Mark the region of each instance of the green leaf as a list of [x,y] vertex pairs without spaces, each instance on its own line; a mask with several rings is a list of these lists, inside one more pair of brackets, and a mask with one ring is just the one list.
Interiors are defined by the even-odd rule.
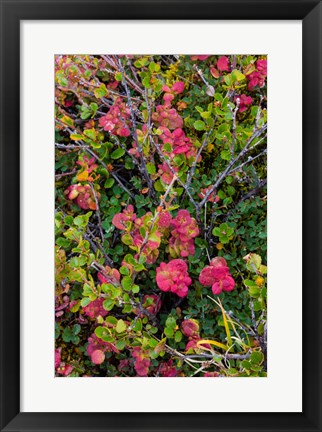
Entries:
[[146,269],[143,264],[139,264],[135,266],[134,265],[134,270],[135,272],[139,272],[144,270]]
[[245,360],[241,362],[242,366],[242,367],[248,370],[250,370],[252,365],[251,364],[249,361]]
[[117,72],[115,75],[115,79],[116,81],[121,82],[122,80],[122,74],[121,72]]
[[168,317],[165,324],[166,324],[166,327],[174,329],[176,326],[176,320],[175,318],[170,316],[171,317]]
[[102,284],[101,285],[101,289],[103,293],[108,294],[112,292],[113,292],[114,288],[114,286],[112,284],[104,283]]
[[110,316],[106,317],[105,321],[108,323],[114,325],[112,326],[116,326],[118,321],[117,318],[113,317],[115,316],[108,315]]
[[156,172],[156,168],[154,164],[149,162],[149,163],[146,164],[148,173],[151,174],[155,174]]
[[122,350],[125,348],[125,342],[124,340],[120,340],[118,341],[117,341],[115,345],[117,349],[121,351]]
[[79,334],[81,330],[81,326],[79,324],[75,324],[73,327],[73,334],[75,335]]
[[129,269],[127,267],[123,266],[121,266],[119,270],[122,275],[128,276],[130,273]]
[[106,96],[107,96],[108,92],[106,88],[105,84],[102,83],[99,87],[94,90],[94,94],[97,99],[102,98]]
[[132,288],[132,292],[135,294],[139,293],[140,289],[141,288],[137,285],[133,285]]
[[116,326],[116,331],[117,333],[121,333],[125,331],[127,328],[127,327],[125,323],[121,318],[119,321],[118,319],[118,322]]
[[164,331],[165,335],[169,338],[173,338],[174,334],[174,333],[173,329],[166,327]]
[[171,153],[173,149],[171,145],[169,143],[165,143],[163,147],[163,150],[168,153]]
[[91,301],[88,297],[86,297],[82,299],[80,303],[82,307],[86,307]]
[[91,295],[93,292],[92,288],[89,284],[85,283],[83,286],[83,292],[82,294],[87,297]]
[[194,122],[194,128],[199,131],[204,130],[205,127],[205,123],[202,121],[200,120],[198,120]]
[[245,278],[244,283],[247,287],[257,287],[256,283],[252,280],[248,279],[246,279]]
[[75,225],[81,227],[86,228],[87,225],[90,217],[92,214],[92,212],[88,212],[88,213],[84,215],[80,215],[76,217],[75,217],[73,221]]
[[240,81],[244,80],[246,78],[244,74],[243,74],[238,70],[233,70],[231,73],[231,77],[233,82]]
[[248,292],[249,290],[249,294],[251,297],[255,297],[255,298],[259,296],[261,291],[261,289],[257,287],[249,287]]
[[94,128],[90,129],[88,129],[84,130],[84,134],[92,140],[96,141],[96,132]]
[[260,269],[261,263],[262,261],[260,256],[256,254],[252,253],[251,253],[246,265],[247,269],[252,272],[255,273]]
[[131,254],[127,254],[126,256],[125,254],[124,261],[127,263],[132,265],[136,265],[137,263],[133,256]]
[[71,134],[70,137],[70,139],[74,141],[83,140],[84,137],[82,135],[78,134]]
[[229,161],[231,158],[231,154],[229,150],[223,150],[221,153],[221,157],[224,161],[225,160]]
[[264,359],[264,355],[260,352],[259,351],[255,351],[251,354],[250,359],[250,361],[255,364],[260,364],[262,363]]
[[151,86],[150,80],[150,76],[146,76],[142,81],[142,85],[143,84],[145,88],[150,88]]
[[178,330],[175,334],[175,342],[179,343],[182,339],[183,336],[181,332],[179,331]]
[[109,188],[110,188],[114,185],[115,181],[114,178],[108,178],[105,182],[104,187],[108,189]]
[[71,329],[67,327],[65,327],[62,336],[63,341],[67,343],[71,341],[73,338],[73,334]]
[[156,63],[152,62],[149,65],[149,69],[151,73],[155,72],[159,72],[160,70],[160,65]]
[[115,300],[111,299],[107,299],[105,300],[104,300],[103,304],[103,308],[108,311],[112,310],[115,305]]
[[129,276],[125,276],[124,278],[123,276],[122,282],[121,282],[124,289],[128,291],[130,291],[132,287],[132,278]]
[[111,158],[115,160],[115,159],[119,159],[120,158],[125,154],[125,150],[121,148],[119,148],[115,150],[111,153]]
[[165,189],[162,183],[161,182],[159,178],[155,183],[154,181],[154,187],[157,192],[164,192],[165,190]]
[[141,319],[137,319],[137,321],[135,323],[134,328],[133,328],[135,332],[141,332],[142,330],[142,323]]

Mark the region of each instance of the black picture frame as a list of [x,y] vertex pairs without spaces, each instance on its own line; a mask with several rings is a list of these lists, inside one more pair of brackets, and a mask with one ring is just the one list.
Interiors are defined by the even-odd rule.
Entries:
[[[1,233],[0,263],[1,291],[1,338],[1,392],[0,396],[1,418],[1,431],[165,431],[298,431],[322,431],[321,415],[322,410],[321,387],[322,382],[321,349],[322,345],[321,294],[321,129],[321,28],[321,2],[308,0],[220,0],[181,0],[165,1],[132,0],[104,1],[74,0],[57,1],[49,0],[0,0],[1,12],[1,153],[0,157],[1,195],[0,229]],[[19,259],[20,243],[20,153],[19,142],[20,20],[93,20],[97,19],[203,19],[302,20],[303,28],[303,319],[303,413],[139,413],[52,413],[20,412],[20,350],[19,343],[20,327],[19,308],[20,286]],[[292,359],[292,347],[287,347],[287,334],[281,334],[286,344],[283,356]],[[291,188],[293,179],[286,179]],[[290,218],[299,216],[290,212]],[[237,398],[243,395],[233,395]]]

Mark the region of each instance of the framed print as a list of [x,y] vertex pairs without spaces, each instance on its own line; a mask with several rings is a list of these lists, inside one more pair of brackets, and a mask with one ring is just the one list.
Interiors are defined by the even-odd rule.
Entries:
[[320,240],[321,4],[316,1],[201,2],[113,1],[92,2],[20,1],[1,1],[1,165],[1,430],[140,430],[144,431],[211,430],[321,430],[321,327]]

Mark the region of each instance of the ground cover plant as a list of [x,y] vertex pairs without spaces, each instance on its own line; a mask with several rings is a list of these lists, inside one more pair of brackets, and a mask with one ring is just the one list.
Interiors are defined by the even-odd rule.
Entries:
[[267,60],[265,55],[56,55],[55,60],[55,168],[56,172],[55,243],[55,376],[63,377],[265,377],[267,373],[267,323],[266,254]]

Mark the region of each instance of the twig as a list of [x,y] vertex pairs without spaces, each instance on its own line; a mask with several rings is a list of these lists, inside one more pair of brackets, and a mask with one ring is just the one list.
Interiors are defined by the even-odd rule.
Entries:
[[264,125],[264,126],[252,134],[252,135],[241,152],[228,164],[226,168],[221,174],[217,180],[214,184],[208,191],[205,195],[201,202],[199,204],[200,209],[207,201],[209,196],[215,191],[227,175],[235,163],[248,152],[249,147],[253,140],[259,136],[267,129],[267,124]]
[[133,128],[133,132],[132,134],[136,144],[139,153],[142,166],[141,172],[144,176],[147,184],[149,188],[149,193],[155,200],[155,194],[152,180],[149,175],[147,171],[146,161],[144,156],[142,147],[139,141],[137,134],[137,129],[135,115],[131,98],[130,91],[127,84],[125,72],[122,64],[119,58],[119,67],[121,71],[122,77],[122,83],[125,89],[127,96],[128,101],[128,105],[130,109],[132,124]]
[[[122,189],[133,199],[135,199],[134,198],[133,194],[129,191],[116,174],[112,171],[110,171],[110,175],[114,178]],[[86,147],[85,151],[86,151],[90,154],[106,168],[106,164],[97,156],[97,154],[90,149]]]
[[234,207],[233,209],[228,212],[225,216],[224,220],[227,220],[229,217],[238,206],[240,204],[247,199],[251,198],[252,196],[257,194],[267,183],[267,179],[263,179],[258,186],[250,191],[246,194],[241,197],[241,198]]
[[250,157],[247,160],[237,167],[232,169],[232,170],[228,172],[228,175],[239,170],[244,166],[247,164],[248,164],[258,158],[267,153],[267,149],[265,149],[259,154],[253,157],[248,156]]
[[217,353],[213,354],[201,353],[203,354],[196,354],[186,355],[182,358],[191,359],[198,358],[211,359],[215,357],[222,358],[220,359],[237,360],[244,360],[249,358],[252,352],[251,348],[246,354],[221,354]]
[[[185,192],[186,194],[186,191],[189,187],[195,172],[197,164],[201,154],[205,147],[208,143],[208,139],[213,129],[211,131],[207,132],[207,133],[200,148],[199,149],[195,159],[189,171],[187,178]],[[183,195],[182,199],[184,199],[184,196],[186,195]]]
[[72,175],[76,173],[77,173],[78,170],[77,169],[66,173],[57,174],[55,175],[55,179],[60,179],[62,177]]
[[254,131],[258,130],[258,126],[260,118],[261,110],[261,105],[263,98],[263,97],[261,94],[256,116],[254,128]]
[[[111,67],[117,71],[119,71],[118,67],[111,57],[106,55],[101,55],[101,56]],[[143,94],[143,90],[132,80],[127,76],[125,78],[132,87],[141,94]]]
[[[177,178],[178,183],[183,187],[183,188],[186,192],[191,202],[195,208],[196,212],[196,218],[198,222],[199,224],[200,222],[200,209],[198,205],[193,198],[190,192],[185,183],[183,183],[181,179],[178,176]],[[163,154],[159,145],[153,138],[151,134],[150,136],[150,140],[157,150],[160,157],[162,161],[164,161],[170,170],[173,176],[177,176],[177,174],[174,170],[169,161]]]
[[234,158],[235,147],[236,139],[236,118],[237,114],[240,104],[240,98],[237,98],[236,101],[236,106],[234,110],[233,111],[229,104],[229,108],[232,114],[233,119],[232,136],[232,142],[230,151],[232,159],[233,158]]
[[96,192],[94,187],[92,183],[90,181],[89,185],[90,184],[91,189],[94,196],[96,207],[97,216],[98,220],[98,225],[101,238],[102,242],[103,245],[104,241],[104,236],[102,227],[101,216],[100,211],[99,204]]
[[85,240],[86,240],[89,242],[92,249],[95,254],[99,248],[100,252],[101,251],[104,257],[104,263],[109,266],[113,268],[114,267],[114,263],[113,262],[108,256],[102,247],[99,243],[95,243],[95,240],[89,236],[91,235],[89,234],[84,234],[83,236]]

